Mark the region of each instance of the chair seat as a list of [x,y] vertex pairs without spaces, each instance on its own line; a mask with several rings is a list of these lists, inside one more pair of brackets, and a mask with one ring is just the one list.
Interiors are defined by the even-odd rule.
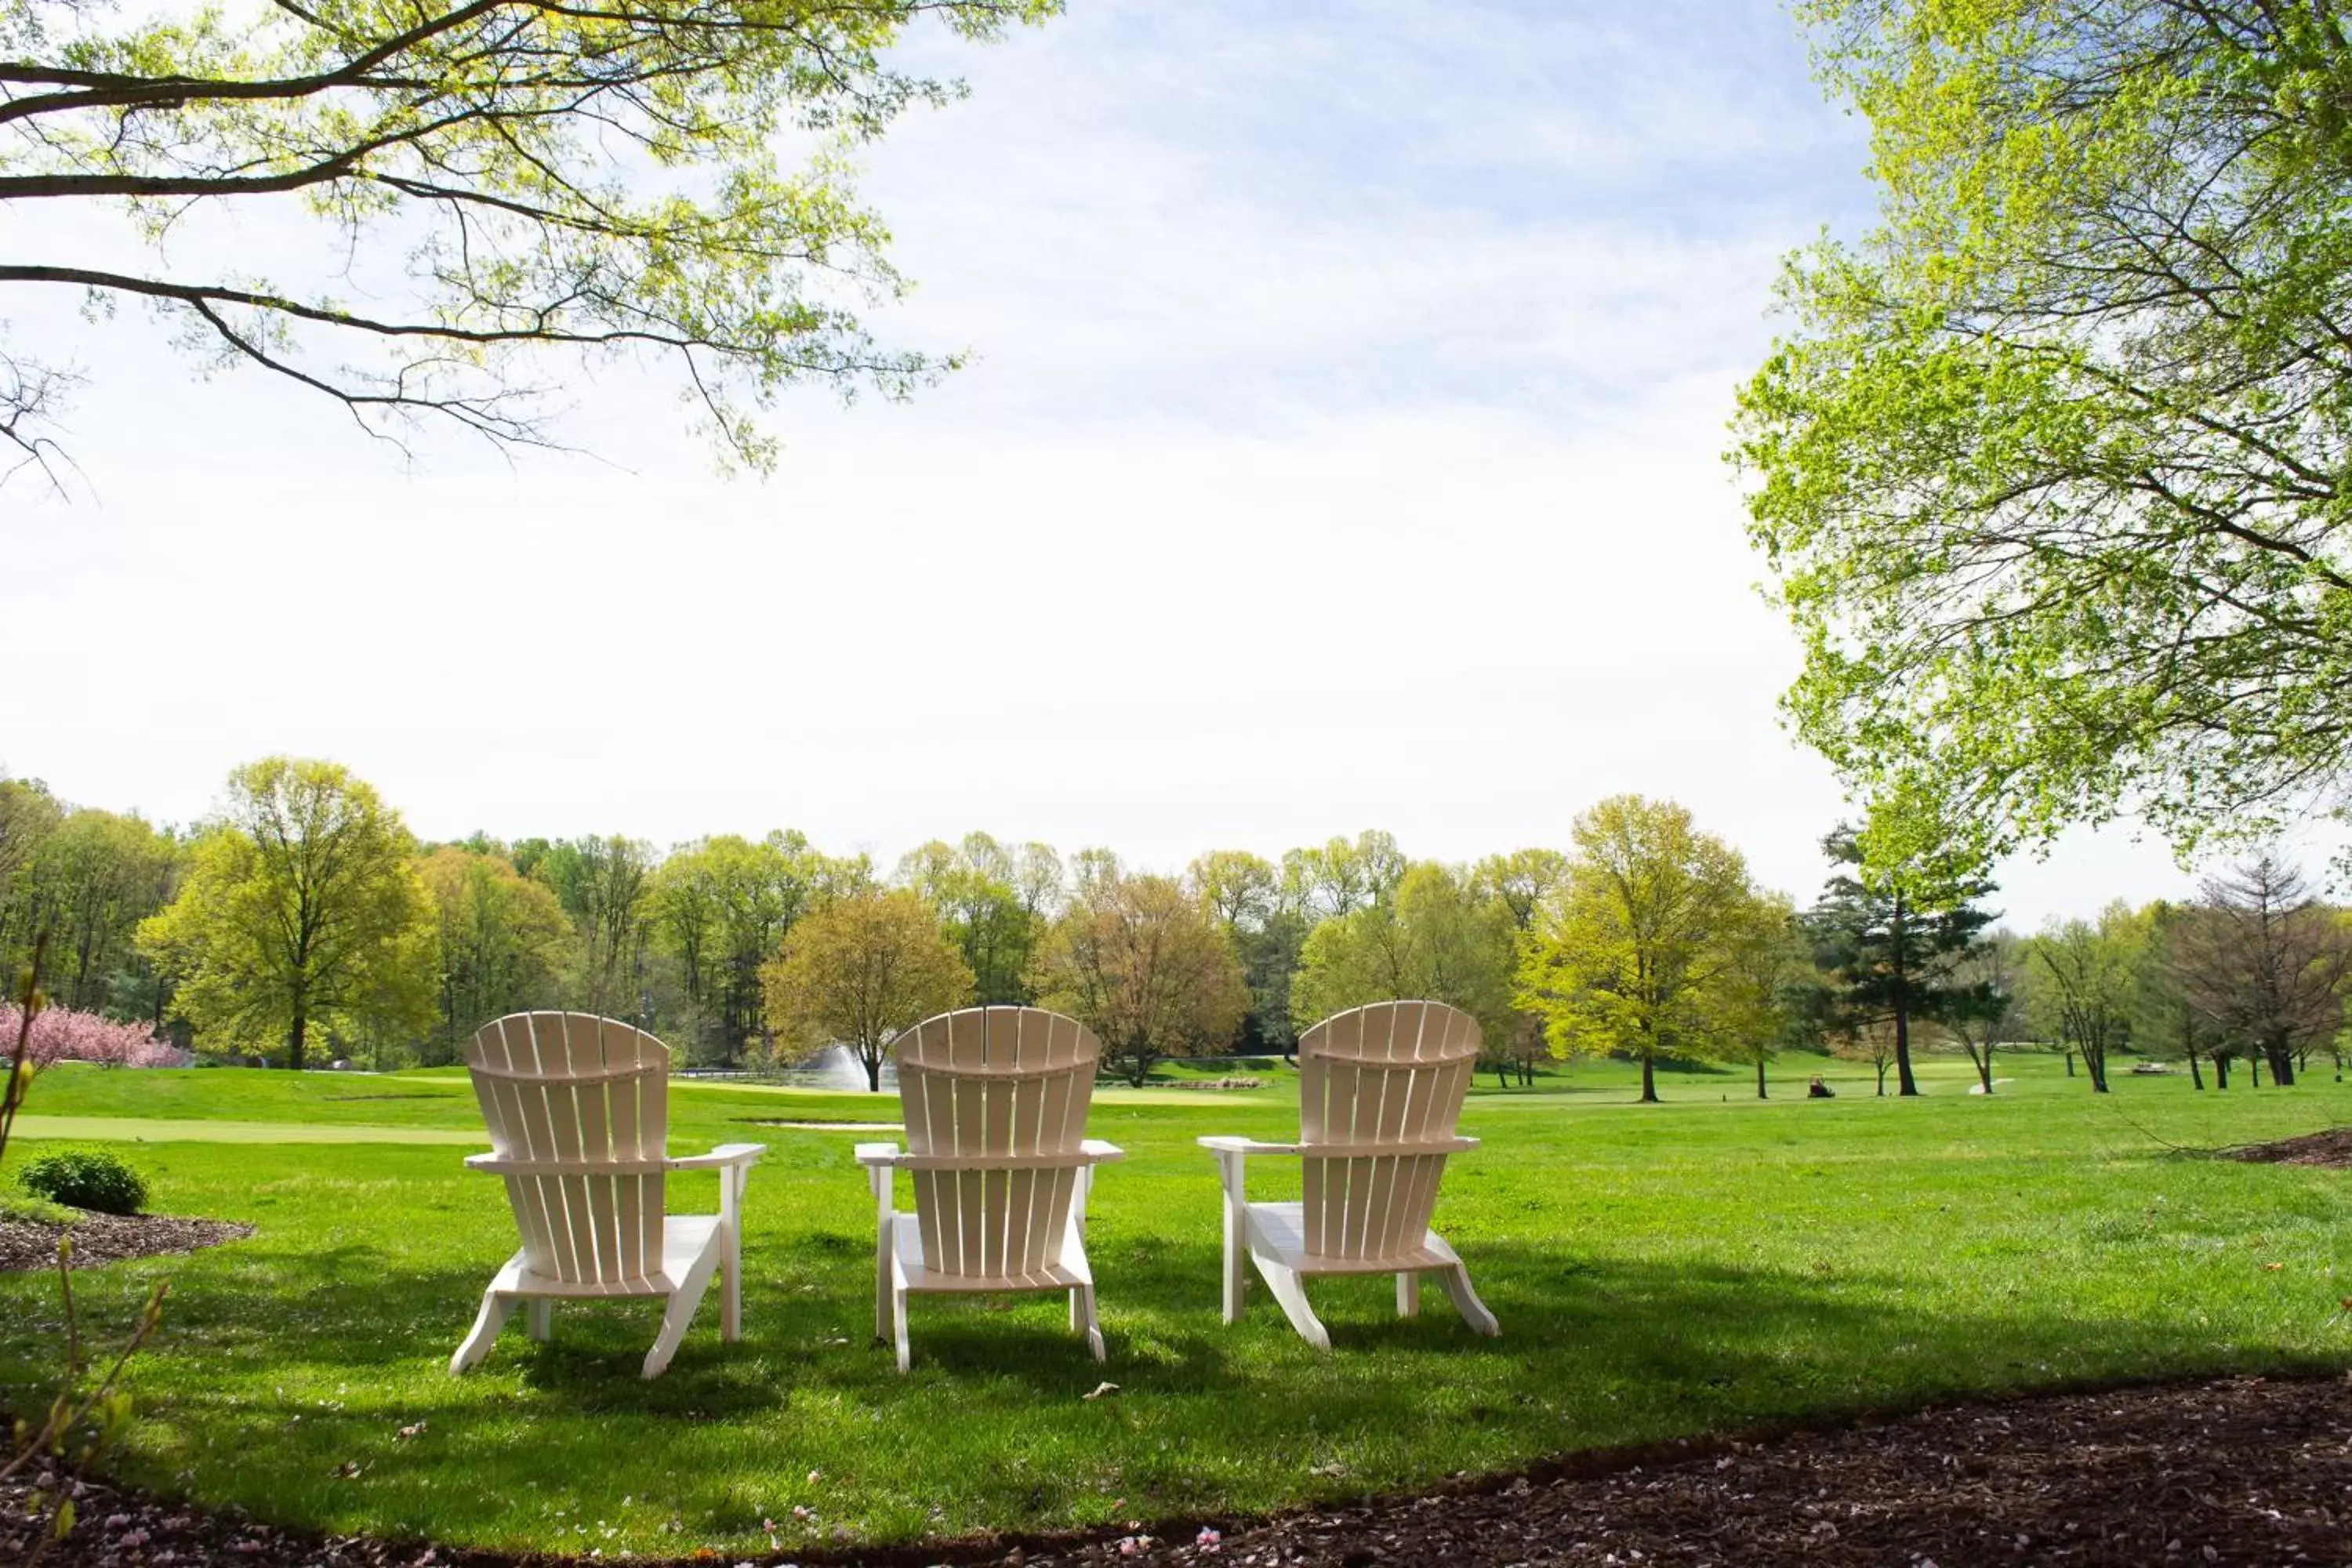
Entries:
[[608,1281],[570,1281],[531,1272],[523,1267],[524,1253],[516,1253],[490,1288],[499,1293],[518,1296],[575,1299],[609,1299],[666,1297],[677,1292],[691,1269],[715,1242],[722,1221],[719,1215],[668,1215],[664,1221],[661,1268],[658,1272],[626,1279]]
[[1339,1258],[1309,1254],[1306,1248],[1303,1203],[1251,1203],[1246,1207],[1255,1242],[1275,1254],[1285,1266],[1302,1275],[1383,1274],[1447,1269],[1459,1265],[1459,1256],[1431,1229],[1419,1246],[1378,1258]]
[[953,1274],[931,1270],[923,1264],[919,1231],[914,1224],[903,1223],[895,1227],[898,1265],[908,1290],[924,1293],[950,1292],[1004,1292],[1075,1289],[1091,1284],[1089,1271],[1058,1263],[1033,1272],[999,1276]]

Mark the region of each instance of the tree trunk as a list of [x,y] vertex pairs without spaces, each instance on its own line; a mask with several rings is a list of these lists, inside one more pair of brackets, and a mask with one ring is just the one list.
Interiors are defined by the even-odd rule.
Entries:
[[2076,1076],[2075,1069],[2074,1054],[2073,1048],[2069,1047],[2063,1052],[2067,1078],[2072,1079]]
[[2249,1054],[2247,1059],[2248,1068],[2251,1075],[2252,1087],[2258,1089],[2262,1087],[2262,1076],[2263,1057],[2259,1050]]
[[1654,1065],[1653,1058],[1645,1054],[1642,1059],[1642,1084],[1640,1103],[1657,1103],[1659,1099],[1654,1088]]
[[2197,1054],[2192,1046],[2187,1049],[2187,1058],[2191,1070],[2192,1089],[2198,1091],[2202,1091],[2204,1085]]
[[1874,1064],[1876,1071],[1876,1096],[1882,1098],[1885,1096],[1885,1080],[1888,1064],[1882,1061]]
[[2292,1049],[2283,1041],[2274,1041],[2268,1046],[2267,1049],[2274,1084],[2279,1087],[2291,1087],[2294,1083],[2296,1068]]
[[1766,1064],[1760,1057],[1756,1063],[1757,1083],[1757,1096],[1759,1100],[1767,1100]]
[[1910,1097],[1919,1095],[1919,1090],[1914,1075],[1909,1047],[1908,1009],[1898,1000],[1895,1016],[1895,1065],[1898,1083],[1897,1097]]
[[1970,1052],[1972,1062],[1978,1071],[1983,1091],[1988,1097],[1993,1093],[1992,1067],[1993,1047],[1989,1044],[1984,1047],[1980,1058],[1975,1051]]
[[878,1046],[871,1049],[861,1049],[859,1053],[860,1064],[864,1068],[868,1081],[868,1092],[879,1093],[879,1076],[881,1062],[881,1053]]
[[1898,1084],[1898,1097],[1914,1097],[1919,1094],[1911,1059],[1909,1038],[1910,1010],[1907,991],[1907,973],[1905,966],[1905,905],[1899,892],[1894,904],[1892,935],[1895,969],[1894,1004],[1895,1062]]
[[2225,1056],[2217,1056],[2212,1058],[2217,1090],[2226,1090],[2229,1087],[2229,1058]]
[[1510,1085],[1509,1068],[1507,1063],[1498,1061],[1496,1065],[1499,1089],[1508,1089]]
[[298,1010],[293,1016],[289,1036],[289,1069],[298,1073],[304,1068],[307,1020],[303,1013]]

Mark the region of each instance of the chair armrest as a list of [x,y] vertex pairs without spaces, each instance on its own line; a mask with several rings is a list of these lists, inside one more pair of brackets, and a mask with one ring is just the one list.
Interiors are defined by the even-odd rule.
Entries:
[[896,1166],[905,1157],[899,1144],[886,1142],[861,1142],[854,1145],[854,1154],[859,1164],[871,1168],[887,1168]]
[[1125,1156],[1124,1149],[1105,1141],[1093,1139],[1084,1139],[1081,1143],[1081,1152],[1088,1158],[1088,1163],[1103,1163],[1122,1161]]
[[485,1152],[465,1156],[463,1163],[465,1167],[470,1170],[482,1170],[498,1162],[499,1156],[493,1152]]
[[1329,1158],[1342,1158],[1461,1152],[1478,1147],[1478,1139],[1459,1137],[1418,1142],[1304,1143],[1300,1142],[1268,1142],[1236,1137],[1202,1137],[1196,1141],[1201,1146],[1219,1155],[1247,1154],[1273,1154]]
[[1199,1146],[1219,1154],[1298,1154],[1307,1152],[1308,1146],[1294,1142],[1271,1142],[1234,1136],[1203,1136],[1196,1140]]
[[669,1170],[714,1169],[733,1166],[747,1166],[755,1163],[766,1151],[767,1145],[757,1143],[730,1143],[719,1146],[703,1154],[671,1158],[667,1163]]

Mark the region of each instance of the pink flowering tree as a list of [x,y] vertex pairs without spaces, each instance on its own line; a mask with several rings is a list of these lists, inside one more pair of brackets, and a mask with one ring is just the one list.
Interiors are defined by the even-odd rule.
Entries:
[[[99,1014],[47,1006],[35,1014],[29,1037],[28,1062],[37,1071],[60,1061],[77,1061],[113,1067],[184,1067],[190,1060],[189,1055],[152,1036],[146,1025],[114,1022]],[[12,1004],[0,1004],[0,1037],[13,1046],[19,1026],[19,1009]]]

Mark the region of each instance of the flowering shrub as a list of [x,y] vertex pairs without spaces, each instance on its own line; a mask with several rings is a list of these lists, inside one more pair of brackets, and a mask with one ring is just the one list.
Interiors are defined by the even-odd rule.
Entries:
[[[67,1060],[121,1067],[184,1067],[190,1060],[188,1054],[153,1037],[145,1025],[119,1023],[94,1013],[49,1006],[35,1014],[29,1039],[28,1059],[36,1070]],[[20,1021],[18,1008],[0,1002],[0,1050],[13,1050]]]

